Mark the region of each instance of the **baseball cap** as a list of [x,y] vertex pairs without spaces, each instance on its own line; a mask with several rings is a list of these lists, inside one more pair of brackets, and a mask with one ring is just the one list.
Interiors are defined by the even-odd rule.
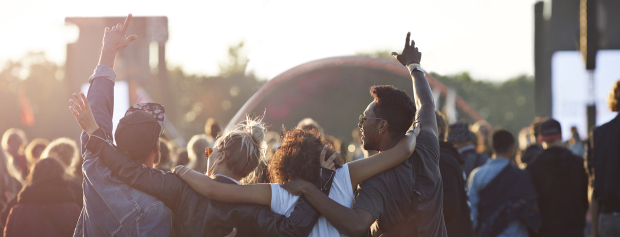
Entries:
[[561,125],[558,121],[553,119],[549,119],[541,124],[540,127],[539,140],[542,141],[548,141],[556,139],[561,139],[562,137]]
[[118,148],[123,151],[128,152],[134,151],[137,152],[143,152],[148,150],[154,148],[159,141],[160,131],[162,130],[165,113],[164,107],[162,105],[155,103],[141,103],[130,107],[126,112],[124,117],[119,120],[115,134],[115,138]]

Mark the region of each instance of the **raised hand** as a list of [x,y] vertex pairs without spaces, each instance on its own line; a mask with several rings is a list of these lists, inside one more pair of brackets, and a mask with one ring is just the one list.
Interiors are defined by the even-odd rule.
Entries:
[[127,47],[129,43],[139,38],[135,35],[131,35],[126,37],[126,33],[132,19],[132,15],[130,13],[123,24],[118,23],[116,26],[111,27],[106,27],[103,40],[103,50],[112,50],[117,52]]
[[405,46],[401,54],[395,53],[397,52],[392,52],[391,55],[395,57],[403,66],[406,66],[412,64],[420,64],[421,58],[421,54],[418,49],[419,48],[415,47],[415,43],[412,39],[410,42],[410,32],[408,32],[406,37],[406,41]]
[[77,121],[79,125],[89,136],[95,131],[99,128],[95,120],[89,104],[88,100],[84,94],[84,93],[80,92],[80,96],[74,93],[73,94],[75,101],[71,98],[70,103],[74,106],[69,106],[70,111],[72,112]]
[[333,155],[328,158],[330,159],[325,160],[325,156],[329,146],[325,145],[321,153],[319,158],[321,167],[328,169],[333,170],[335,169],[335,165],[334,161],[335,159],[340,153],[339,151],[334,153]]

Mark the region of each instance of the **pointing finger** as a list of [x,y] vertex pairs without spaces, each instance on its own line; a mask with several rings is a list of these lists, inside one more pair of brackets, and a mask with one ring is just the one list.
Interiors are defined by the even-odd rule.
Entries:
[[130,23],[132,19],[132,14],[129,14],[126,19],[123,25],[123,32],[126,33]]
[[411,46],[409,45],[410,37],[410,32],[408,32],[406,38],[406,42],[405,46]]

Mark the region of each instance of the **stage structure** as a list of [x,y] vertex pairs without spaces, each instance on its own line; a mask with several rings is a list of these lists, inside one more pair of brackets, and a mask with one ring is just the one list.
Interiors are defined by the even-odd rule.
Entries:
[[[145,101],[148,95],[141,86],[147,83],[156,84],[157,91],[150,91],[150,94],[157,98],[159,102],[163,104],[166,109],[166,121],[172,122],[165,125],[167,129],[175,139],[182,138],[177,134],[172,134],[176,130],[172,126],[176,119],[176,113],[174,104],[170,104],[172,94],[169,90],[168,72],[166,67],[165,46],[168,39],[168,19],[164,16],[145,17],[133,16],[127,35],[137,34],[138,39],[134,41],[117,55],[114,69],[117,75],[117,81],[126,81],[128,86],[127,96],[129,105]],[[77,25],[79,32],[79,36],[76,42],[67,45],[67,54],[65,68],[65,78],[68,82],[70,91],[78,91],[83,84],[87,82],[98,62],[105,27],[111,27],[119,23],[123,23],[126,17],[65,17],[65,23]],[[151,52],[157,54],[157,70],[152,70],[149,61]],[[156,51],[151,50],[151,42],[156,42],[157,47]],[[180,145],[185,145],[183,140]]]
[[[367,57],[363,56],[343,56],[316,60],[295,67],[277,76],[269,81],[251,97],[230,121],[228,127],[234,126],[245,118],[246,114],[255,115],[265,115],[265,122],[269,125],[279,126],[283,124],[287,129],[293,128],[302,118],[313,117],[330,135],[350,140],[351,131],[357,128],[358,118],[372,100],[368,89],[374,85],[392,85],[407,92],[413,98],[412,80],[406,68],[394,60]],[[456,108],[473,122],[484,119],[461,98],[454,94],[454,103]],[[435,93],[440,93],[443,98],[450,94],[449,89],[427,73],[426,77]],[[279,131],[280,127],[271,126],[271,130]]]

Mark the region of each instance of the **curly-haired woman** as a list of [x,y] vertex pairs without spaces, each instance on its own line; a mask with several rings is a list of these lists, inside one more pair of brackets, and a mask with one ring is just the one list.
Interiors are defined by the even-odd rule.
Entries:
[[[350,208],[354,198],[354,192],[359,184],[369,178],[399,164],[413,153],[416,141],[415,133],[410,133],[399,141],[397,145],[391,149],[367,158],[345,164],[341,166],[332,162],[340,154],[330,149],[325,139],[320,137],[318,130],[308,130],[296,129],[284,132],[282,144],[277,150],[269,164],[268,168],[272,184],[260,184],[240,186],[222,184],[215,182],[208,177],[197,172],[190,172],[183,176],[184,180],[198,192],[212,199],[232,203],[250,203],[266,205],[270,206],[273,211],[288,216],[292,212],[299,196],[291,195],[279,185],[294,179],[301,179],[315,183],[319,182],[320,173],[315,171],[320,167],[336,169],[329,197],[342,205]],[[318,222],[313,229],[309,236],[343,236],[324,217],[320,217]],[[326,155],[331,157],[325,160]]]

